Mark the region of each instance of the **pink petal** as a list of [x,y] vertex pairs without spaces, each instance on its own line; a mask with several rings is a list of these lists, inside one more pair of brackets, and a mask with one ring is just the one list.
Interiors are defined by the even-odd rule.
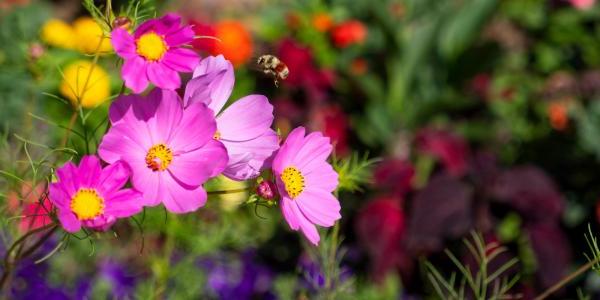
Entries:
[[134,39],[126,30],[120,28],[114,29],[111,34],[111,42],[115,51],[117,55],[125,59],[132,59],[138,56]]
[[142,58],[138,56],[134,57],[134,58],[125,60],[121,71],[122,77],[125,81],[125,85],[129,88],[135,93],[140,93],[144,91],[148,85],[148,81],[146,61]]
[[320,132],[314,132],[306,136],[301,146],[296,150],[296,154],[293,156],[292,163],[301,169],[308,167],[312,164],[325,161],[331,153],[332,149],[332,146],[328,137],[324,137]]
[[68,208],[70,204],[71,198],[65,191],[62,187],[62,183],[51,183],[49,186],[49,198],[52,203],[58,207],[62,209],[66,209]]
[[288,136],[276,155],[273,161],[272,167],[275,172],[280,174],[284,168],[288,166],[295,155],[304,139],[305,130],[304,127],[297,127],[288,134]]
[[333,192],[337,188],[338,182],[338,174],[334,171],[333,167],[329,164],[325,162],[324,162],[314,164],[314,169],[310,170],[303,169],[302,171],[306,181],[306,186],[312,188],[316,188],[321,189],[328,192]]
[[105,231],[109,229],[116,221],[116,219],[114,216],[105,214],[100,216],[99,216],[91,220],[85,220],[81,222],[83,226],[92,229],[96,231]]
[[191,27],[192,26],[183,26],[174,31],[173,31],[166,35],[165,40],[169,47],[174,47],[179,46],[183,44],[187,44],[191,43],[194,39],[195,33]]
[[326,192],[318,189],[308,188],[300,194],[294,201],[296,201],[299,208],[309,221],[315,224],[326,227],[333,226],[336,220],[341,219],[340,210],[340,203],[330,192]]
[[263,135],[247,141],[235,142],[224,140],[220,140],[226,146],[229,159],[229,163],[223,174],[228,177],[235,180],[246,180],[258,176],[263,168],[268,167],[266,162],[279,147],[277,134],[272,129],[268,129]]
[[66,231],[71,233],[75,233],[79,231],[81,227],[81,223],[70,210],[59,210],[58,214],[58,218],[60,221],[62,226]]
[[199,62],[199,58],[197,54],[193,50],[182,48],[173,48],[168,51],[163,58],[161,62],[170,68],[176,71],[181,72],[192,72]]
[[71,162],[68,162],[58,169],[57,168],[56,174],[58,179],[59,185],[67,195],[74,195],[78,190],[80,186],[79,183],[79,179],[77,167]]
[[100,162],[96,156],[86,155],[81,160],[79,164],[78,171],[80,185],[84,187],[96,187],[97,183],[96,181],[100,176],[102,170]]
[[135,32],[134,31],[134,36],[136,40],[141,36],[146,33],[150,31],[155,31],[155,29],[160,22],[159,19],[150,19],[139,25]]
[[136,39],[145,33],[152,31],[160,35],[166,35],[173,32],[177,31],[179,29],[181,21],[181,17],[173,13],[169,13],[158,19],[152,19],[145,22],[140,25],[136,30],[134,34]]
[[[146,128],[136,132],[136,127],[125,123],[120,123],[110,128],[107,134],[105,134],[99,146],[98,151],[99,156],[105,161],[109,163],[114,163],[117,161],[129,156],[145,158],[147,151],[153,144],[150,138],[150,134]],[[129,164],[131,162],[124,161]]]
[[107,197],[116,192],[122,187],[126,184],[129,179],[130,175],[130,169],[125,163],[121,161],[117,161],[103,169],[100,175],[96,180],[98,181],[97,186],[102,194]]
[[286,197],[283,197],[280,202],[282,213],[284,217],[291,229],[296,230],[300,229],[299,228],[299,222],[297,217],[292,210],[291,206],[293,200],[290,199]]
[[[200,102],[205,104],[208,106],[212,101],[210,96],[211,92],[210,84],[214,81],[217,76],[222,76],[223,72],[221,73],[215,73],[207,74],[193,78],[188,82],[185,89],[184,98],[184,107],[188,107],[192,103]],[[215,115],[218,113],[213,111]]]
[[112,194],[110,198],[106,199],[106,208],[104,214],[120,218],[128,217],[136,214],[142,211],[143,202],[141,193],[135,190],[131,189],[124,189]]
[[131,95],[122,95],[117,98],[111,105],[109,109],[109,118],[112,124],[114,124],[125,119],[130,119],[137,120],[136,116],[133,111],[132,104],[139,101],[139,102],[144,101],[144,98],[138,95],[133,94]]
[[159,19],[159,24],[157,24],[157,33],[162,33],[160,34],[167,35],[172,34],[178,30],[181,26],[181,17],[178,15],[174,13],[168,13]]
[[157,105],[153,117],[149,120],[148,125],[156,143],[164,143],[170,140],[171,136],[181,121],[183,116],[183,109],[180,97],[175,91],[169,90],[154,89],[147,98],[152,102],[153,100]]
[[317,245],[320,239],[320,237],[315,225],[310,222],[303,214],[295,201],[292,201],[290,206],[293,213],[297,218],[299,225],[300,229],[305,236],[312,244]]
[[163,178],[165,181],[165,185],[167,193],[163,199],[163,203],[169,212],[178,213],[182,213],[193,212],[206,203],[207,197],[207,193],[201,185],[193,188],[189,187],[183,185],[174,178],[170,176],[166,176]]
[[227,164],[227,153],[224,146],[219,141],[211,140],[201,148],[190,152],[183,153],[174,157],[172,162],[168,170],[177,180],[186,184],[192,187],[198,186],[205,182],[208,178],[213,177],[221,173]]
[[159,204],[163,201],[163,195],[167,193],[162,182],[163,177],[171,176],[168,173],[159,171],[155,172],[148,168],[142,163],[135,163],[131,166],[132,170],[132,184],[135,189],[143,193],[142,198],[142,203],[146,206],[155,206]]
[[215,78],[209,85],[211,101],[208,106],[217,114],[222,110],[232,92],[235,80],[233,65],[221,55],[217,56],[210,56],[203,59],[193,73],[193,78],[213,73],[222,74],[213,78]]
[[216,123],[213,112],[203,103],[194,103],[185,110],[183,117],[178,127],[172,135],[168,145],[177,153],[189,152],[203,147],[209,140],[212,140],[216,130]]
[[238,100],[222,112],[217,118],[217,126],[223,140],[234,141],[245,141],[253,139],[262,135],[269,130],[273,120],[273,107],[265,96],[259,95],[249,95]]
[[147,64],[146,74],[149,81],[158,87],[164,89],[170,90],[174,90],[180,87],[181,83],[178,73],[174,70],[166,66],[159,62],[155,62]]

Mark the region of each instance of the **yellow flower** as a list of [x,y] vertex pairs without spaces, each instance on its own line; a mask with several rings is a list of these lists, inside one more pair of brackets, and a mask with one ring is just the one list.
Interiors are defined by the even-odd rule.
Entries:
[[104,35],[102,28],[91,17],[81,17],[72,22],[77,39],[77,47],[82,53],[93,54],[97,51],[101,53],[109,53],[112,49],[109,37],[103,37]]
[[97,106],[108,99],[110,95],[110,86],[109,77],[106,71],[98,65],[91,62],[83,61],[77,61],[67,66],[64,70],[64,77],[59,88],[60,92],[76,106],[79,101],[84,108],[92,108]]
[[69,49],[75,48],[75,43],[76,39],[74,30],[70,25],[61,20],[57,19],[49,19],[43,26],[41,32],[41,39],[46,43],[52,46]]

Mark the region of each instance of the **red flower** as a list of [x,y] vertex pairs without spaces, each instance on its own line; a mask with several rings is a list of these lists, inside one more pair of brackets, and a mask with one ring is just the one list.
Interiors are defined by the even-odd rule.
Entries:
[[348,119],[346,115],[338,105],[325,105],[314,109],[311,118],[311,128],[323,132],[323,134],[331,139],[331,141],[335,148],[336,155],[343,156],[349,154],[348,137]]
[[334,79],[333,73],[325,70],[321,70],[315,65],[312,53],[308,47],[305,47],[290,39],[284,39],[279,45],[277,55],[288,66],[290,73],[285,82],[288,85],[296,87],[302,87],[307,89],[311,100],[318,102],[323,91],[333,85]]
[[568,112],[568,108],[565,102],[556,101],[549,104],[547,111],[548,116],[551,125],[555,130],[559,131],[563,131],[567,129],[569,121]]
[[471,79],[469,86],[469,90],[476,96],[481,99],[487,100],[489,93],[490,86],[491,82],[491,78],[489,74],[485,73],[480,73]]
[[203,23],[196,21],[190,21],[190,24],[194,26],[192,28],[194,31],[196,36],[200,38],[195,38],[191,44],[195,49],[200,51],[204,51],[208,53],[212,53],[215,51],[217,40],[212,38],[207,37],[216,37],[216,31],[213,25]]
[[7,200],[8,208],[12,213],[21,215],[18,228],[22,232],[27,232],[47,225],[53,223],[49,215],[53,208],[45,192],[44,184],[39,184],[33,188],[29,182],[24,182],[21,187],[21,193],[11,192],[8,195]]
[[367,36],[367,29],[364,24],[359,21],[355,20],[351,20],[344,22],[337,25],[332,29],[331,35],[333,42],[336,46],[340,48],[344,48],[356,44],[362,44],[365,40]]
[[432,129],[422,129],[417,136],[416,141],[419,151],[434,156],[440,160],[450,174],[454,176],[461,176],[466,173],[468,166],[469,149],[465,139],[447,131]]
[[401,247],[401,240],[403,239],[405,231],[405,218],[403,209],[401,208],[399,199],[388,197],[381,197],[367,203],[358,214],[356,224],[356,232],[361,243],[365,248],[371,260],[372,275],[378,280],[385,278],[386,273],[402,265],[404,261],[403,249]]
[[412,189],[412,181],[415,174],[415,169],[409,161],[394,159],[388,159],[379,164],[374,173],[374,180],[376,185],[381,188],[388,190],[394,194],[402,197]]

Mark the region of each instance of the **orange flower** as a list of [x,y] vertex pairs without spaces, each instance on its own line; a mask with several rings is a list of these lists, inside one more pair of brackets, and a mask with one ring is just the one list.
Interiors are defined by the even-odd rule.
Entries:
[[297,13],[293,12],[288,12],[290,13],[286,14],[286,22],[288,27],[292,29],[298,29],[300,26],[302,22],[301,18]]
[[331,34],[332,39],[335,45],[340,48],[344,48],[354,44],[360,44],[364,42],[367,36],[367,29],[364,24],[359,21],[355,20],[350,20],[337,25],[333,28]]
[[361,58],[357,58],[352,61],[350,67],[350,71],[355,75],[361,75],[365,74],[368,69],[368,64],[366,60]]
[[215,25],[215,36],[221,41],[216,43],[215,47],[209,52],[213,55],[223,54],[225,58],[231,61],[234,66],[236,67],[245,63],[251,58],[253,51],[253,45],[252,38],[248,30],[244,26],[243,24],[237,21],[221,21]]
[[562,131],[566,129],[569,121],[568,116],[568,109],[566,104],[562,102],[552,102],[548,107],[548,115],[551,125],[555,130]]
[[321,32],[325,32],[329,30],[333,25],[333,23],[332,19],[330,15],[326,13],[318,13],[313,16],[312,20],[312,24],[317,31]]

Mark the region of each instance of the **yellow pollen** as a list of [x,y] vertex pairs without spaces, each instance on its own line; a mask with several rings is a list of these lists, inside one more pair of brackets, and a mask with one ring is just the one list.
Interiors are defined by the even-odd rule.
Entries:
[[298,169],[294,167],[286,167],[281,175],[281,179],[284,183],[285,189],[289,196],[293,199],[302,193],[305,187],[305,182],[304,177]]
[[79,220],[89,220],[99,216],[103,214],[105,206],[104,203],[104,199],[100,197],[95,189],[87,188],[80,188],[75,195],[71,199],[70,207],[73,213],[75,213]]
[[220,140],[221,136],[220,132],[218,131],[216,131],[213,137],[213,139],[218,140]]
[[145,160],[147,167],[155,171],[162,171],[166,170],[172,161],[173,157],[172,150],[165,145],[161,143],[162,144],[157,144],[150,148],[147,153]]
[[139,37],[136,42],[137,49],[137,53],[142,56],[149,61],[157,61],[161,59],[169,48],[165,41],[163,37],[153,32],[148,32]]

